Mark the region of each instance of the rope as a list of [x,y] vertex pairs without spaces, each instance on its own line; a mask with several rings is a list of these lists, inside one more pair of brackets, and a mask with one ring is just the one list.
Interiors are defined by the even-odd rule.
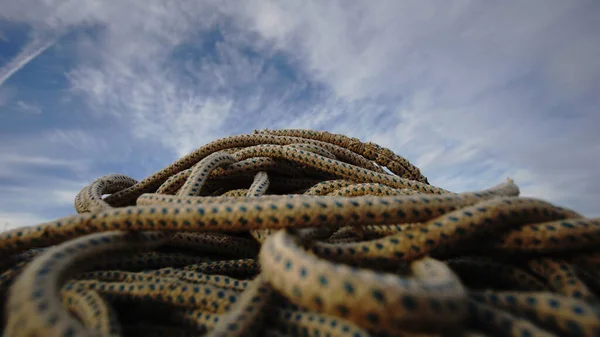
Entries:
[[140,182],[119,173],[98,178],[78,194],[74,202],[78,214],[34,226],[0,233],[0,291],[4,337],[46,336],[67,337],[104,336],[599,336],[600,252],[600,219],[588,219],[572,211],[539,199],[521,197],[512,179],[482,191],[455,193],[430,185],[419,169],[387,148],[329,132],[290,129],[257,131],[253,134],[223,138],[204,146]]

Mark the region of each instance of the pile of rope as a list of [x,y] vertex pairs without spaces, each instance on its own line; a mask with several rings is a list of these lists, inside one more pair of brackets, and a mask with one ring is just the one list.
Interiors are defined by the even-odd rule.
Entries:
[[600,336],[599,296],[600,290],[600,221],[538,199],[519,197],[519,188],[510,180],[486,190],[458,194],[430,185],[418,168],[386,148],[341,135],[315,131],[288,129],[256,131],[252,134],[223,138],[204,146],[142,181],[114,173],[98,179],[78,193],[74,204],[78,214],[39,225],[0,233],[0,288],[4,337],[153,336]]

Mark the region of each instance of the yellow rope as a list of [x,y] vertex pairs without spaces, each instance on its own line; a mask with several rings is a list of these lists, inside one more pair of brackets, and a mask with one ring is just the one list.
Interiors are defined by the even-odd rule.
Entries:
[[74,202],[78,214],[35,226],[0,233],[0,289],[4,337],[35,336],[77,337],[86,336],[305,336],[600,336],[598,297],[600,290],[600,219],[587,219],[571,210],[538,199],[519,197],[519,189],[511,179],[482,191],[455,193],[430,185],[419,169],[387,148],[328,132],[289,129],[257,131],[253,134],[230,137],[211,142],[140,182],[119,173],[102,176],[80,191]]

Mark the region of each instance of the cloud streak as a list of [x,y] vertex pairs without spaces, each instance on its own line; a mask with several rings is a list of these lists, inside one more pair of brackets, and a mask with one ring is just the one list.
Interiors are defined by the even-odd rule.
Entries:
[[[73,202],[77,193],[98,176],[105,174],[103,166],[121,158],[115,158],[102,139],[98,139],[81,130],[53,130],[30,135],[13,136],[10,142],[4,141],[5,137],[0,137],[0,213],[0,228],[7,222],[11,228],[47,221],[74,213]],[[98,157],[103,157],[103,161],[97,161]]]
[[29,103],[19,100],[16,104],[17,108],[21,111],[25,113],[38,115],[42,113],[42,108],[34,103]]
[[45,51],[56,43],[60,36],[56,36],[51,38],[45,38],[35,37],[27,44],[23,48],[13,59],[0,68],[0,87],[12,76]]

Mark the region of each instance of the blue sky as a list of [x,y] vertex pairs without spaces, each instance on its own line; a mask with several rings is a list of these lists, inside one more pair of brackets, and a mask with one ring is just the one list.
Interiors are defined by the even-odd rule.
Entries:
[[0,223],[19,228],[74,213],[73,200],[77,192],[95,178],[110,173],[124,173],[139,180],[165,166],[186,153],[217,138],[265,128],[309,128],[341,133],[388,147],[420,167],[432,184],[458,192],[486,188],[512,177],[521,188],[522,195],[542,198],[592,216],[600,216],[600,109],[600,42],[600,4],[593,0],[545,0],[488,2],[476,1],[280,1],[252,0],[240,2],[211,1],[115,0],[32,0],[20,1],[0,0]]

